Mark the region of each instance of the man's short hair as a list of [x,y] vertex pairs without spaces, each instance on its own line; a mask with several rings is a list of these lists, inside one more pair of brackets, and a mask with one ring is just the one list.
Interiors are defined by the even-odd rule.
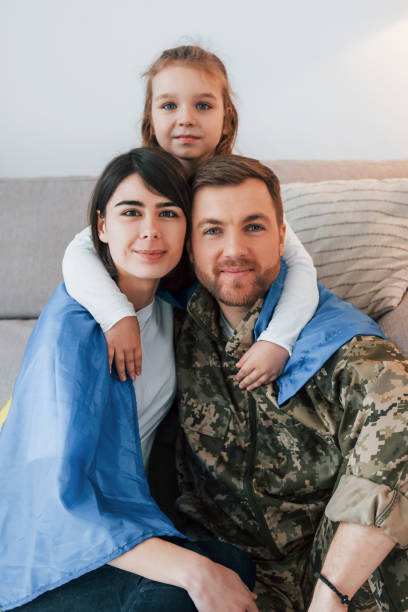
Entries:
[[264,182],[271,196],[275,210],[279,228],[283,222],[283,207],[279,180],[272,170],[257,160],[255,159],[234,155],[219,155],[212,158],[200,166],[197,170],[192,179],[192,184],[193,196],[201,189],[208,186],[218,186],[239,185],[249,178],[253,178],[258,179]]

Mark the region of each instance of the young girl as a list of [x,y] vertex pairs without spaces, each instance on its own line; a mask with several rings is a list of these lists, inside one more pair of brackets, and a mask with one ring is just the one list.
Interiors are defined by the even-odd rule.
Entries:
[[133,305],[139,317],[146,362],[142,377],[124,384],[108,372],[105,339],[98,323],[60,285],[46,306],[30,338],[8,416],[0,435],[0,608],[44,612],[140,611],[221,612],[227,609],[256,612],[255,597],[236,572],[252,587],[254,582],[254,569],[247,555],[230,545],[213,541],[192,543],[183,538],[151,498],[144,470],[156,428],[173,401],[176,389],[173,343],[173,307],[155,295],[160,280],[179,264],[183,251],[191,194],[181,166],[172,156],[158,149],[140,148],[115,158],[106,168],[96,186],[90,206],[90,225],[98,259]]
[[[147,81],[146,97],[142,127],[143,145],[162,148],[180,160],[189,174],[194,173],[195,168],[213,155],[232,152],[238,125],[238,115],[231,98],[231,91],[225,67],[218,57],[197,46],[182,46],[164,51],[145,74]],[[282,371],[300,331],[313,315],[318,302],[316,274],[311,258],[287,223],[284,257],[287,267],[285,286],[269,327],[236,365],[239,370],[237,377],[242,387],[250,390],[276,379]],[[126,380],[126,369],[133,379],[141,372],[141,353],[137,321],[133,307],[108,275],[95,254],[88,228],[75,237],[67,249],[63,261],[63,273],[67,289],[72,296],[89,310],[100,324],[106,337],[111,365],[114,358],[120,380]]]

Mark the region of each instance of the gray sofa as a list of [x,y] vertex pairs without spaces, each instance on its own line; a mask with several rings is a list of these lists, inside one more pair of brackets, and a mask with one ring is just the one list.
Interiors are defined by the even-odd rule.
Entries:
[[[408,356],[408,161],[372,162],[346,162],[297,161],[268,161],[281,180],[287,218],[314,257],[318,272],[327,286],[358,305],[377,318],[387,334]],[[61,261],[66,246],[74,234],[85,226],[87,204],[96,179],[90,177],[64,177],[60,178],[0,179],[0,256],[2,264],[0,270],[0,408],[11,395],[28,337],[42,308],[61,279]],[[348,256],[339,261],[332,258],[341,248]],[[347,227],[354,228],[352,236],[340,233]],[[356,192],[363,195],[363,200],[352,200]],[[380,238],[388,222],[387,239]],[[369,255],[364,259],[370,249],[374,248],[375,256]],[[357,268],[351,271],[351,265],[357,262]],[[364,291],[354,289],[364,284]],[[381,279],[375,276],[382,269]],[[345,213],[351,218],[345,223]],[[381,246],[381,255],[377,256],[377,251]],[[338,280],[346,272],[349,276]],[[368,181],[359,179],[382,179]]]

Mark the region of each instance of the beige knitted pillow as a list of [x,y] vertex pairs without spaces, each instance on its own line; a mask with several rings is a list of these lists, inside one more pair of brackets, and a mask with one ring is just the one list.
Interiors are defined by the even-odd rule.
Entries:
[[343,298],[351,302],[375,319],[398,305],[408,287],[408,179],[361,179],[357,180],[342,180],[311,183],[294,183],[282,185],[282,194],[287,220],[313,258],[317,271],[319,281]]

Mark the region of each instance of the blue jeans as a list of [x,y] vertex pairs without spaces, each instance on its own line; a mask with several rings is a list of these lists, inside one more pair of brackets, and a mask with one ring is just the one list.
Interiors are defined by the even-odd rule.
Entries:
[[[19,611],[46,612],[183,612],[192,612],[197,610],[185,589],[147,579],[135,574],[105,565],[55,589],[45,593],[29,603],[14,609]],[[232,545],[215,541],[189,542],[175,538],[168,538],[168,540],[185,548],[202,554],[214,561],[236,571],[252,591],[255,581],[255,567],[249,556]]]

